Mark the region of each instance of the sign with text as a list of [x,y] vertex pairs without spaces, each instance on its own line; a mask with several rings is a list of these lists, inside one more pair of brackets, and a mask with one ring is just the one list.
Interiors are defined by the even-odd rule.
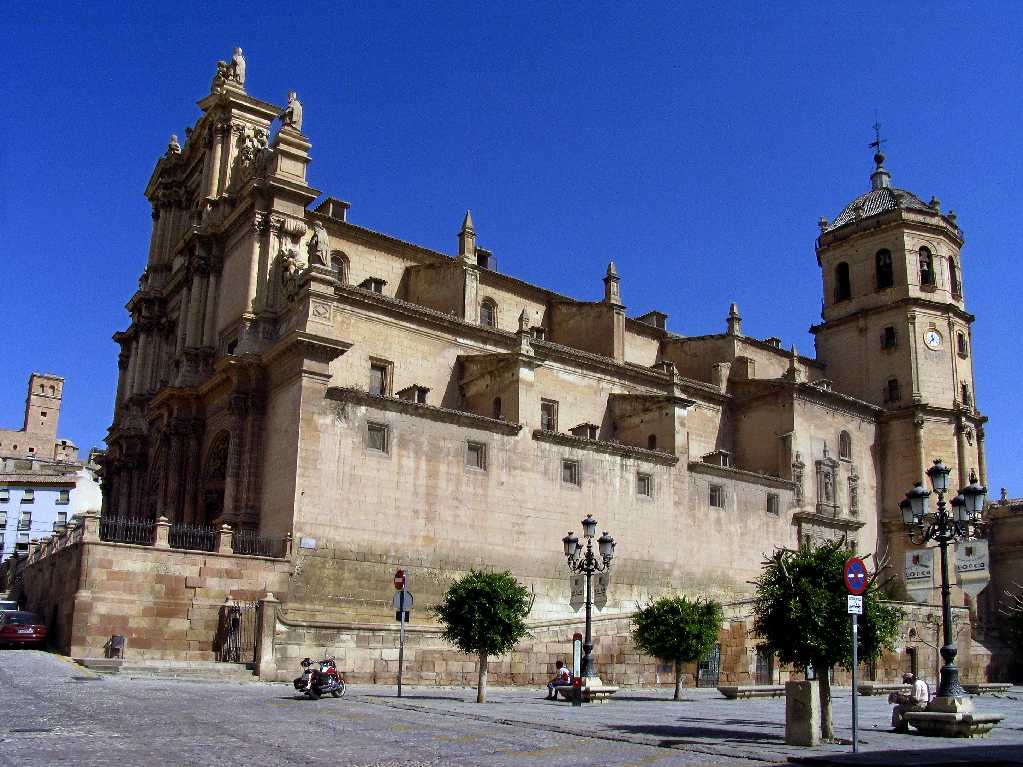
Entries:
[[933,550],[928,548],[906,551],[905,556],[904,577],[906,581],[919,580],[926,580],[929,586],[933,579]]
[[847,606],[849,614],[855,614],[859,615],[863,613],[863,597],[855,595],[847,595]]
[[957,582],[964,592],[975,598],[990,582],[988,542],[983,540],[966,540],[957,542],[955,550],[955,562]]

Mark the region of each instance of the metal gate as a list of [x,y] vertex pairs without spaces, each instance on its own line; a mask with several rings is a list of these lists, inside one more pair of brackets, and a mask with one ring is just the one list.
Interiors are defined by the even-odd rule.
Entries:
[[721,647],[720,643],[716,643],[708,655],[703,659],[698,662],[697,673],[697,687],[714,687],[718,686],[720,670]]
[[221,606],[215,651],[217,660],[222,662],[241,663],[255,663],[255,637],[258,602],[235,602]]
[[773,684],[773,675],[774,657],[772,652],[768,650],[758,649],[756,656],[755,681],[756,685],[768,685]]

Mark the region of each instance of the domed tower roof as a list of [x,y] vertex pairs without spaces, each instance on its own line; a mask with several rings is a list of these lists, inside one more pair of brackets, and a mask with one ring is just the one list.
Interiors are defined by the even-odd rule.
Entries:
[[822,231],[830,232],[850,222],[876,215],[898,208],[931,211],[934,209],[911,192],[890,186],[891,174],[883,165],[885,157],[880,151],[874,155],[875,169],[871,175],[871,189],[850,202]]

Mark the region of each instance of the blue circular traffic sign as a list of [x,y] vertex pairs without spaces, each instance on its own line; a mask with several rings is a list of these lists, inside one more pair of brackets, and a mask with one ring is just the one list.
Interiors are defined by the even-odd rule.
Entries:
[[867,590],[868,582],[868,578],[866,566],[863,560],[858,557],[852,557],[846,561],[843,572],[843,577],[847,590],[854,595],[861,595]]

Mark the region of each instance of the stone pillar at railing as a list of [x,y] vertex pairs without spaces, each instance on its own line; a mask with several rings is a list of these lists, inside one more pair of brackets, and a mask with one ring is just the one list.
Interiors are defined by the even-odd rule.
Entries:
[[218,533],[216,552],[222,554],[229,554],[233,553],[233,534],[231,526],[225,523],[221,527]]
[[34,540],[29,542],[27,560],[30,563],[36,561],[39,557],[40,541]]
[[100,515],[98,511],[86,511],[82,516],[81,522],[83,531],[81,539],[85,542],[100,542]]
[[276,620],[276,611],[281,602],[274,597],[273,593],[268,591],[265,597],[259,600],[257,616],[255,657],[256,665],[256,673],[260,678],[271,681],[277,670],[274,658],[274,632]]
[[169,537],[169,533],[171,525],[167,517],[161,516],[155,523],[154,548],[165,549],[170,548]]

